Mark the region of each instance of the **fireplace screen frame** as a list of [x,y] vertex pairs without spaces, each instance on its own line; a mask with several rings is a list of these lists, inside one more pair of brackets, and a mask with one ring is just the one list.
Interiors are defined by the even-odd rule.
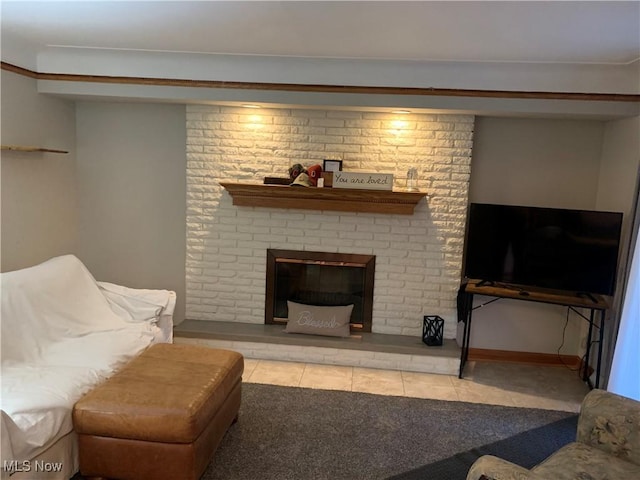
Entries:
[[355,267],[364,269],[363,288],[362,323],[350,323],[350,329],[352,333],[371,332],[372,327],[373,298],[375,270],[375,255],[290,250],[274,249],[267,249],[266,256],[266,287],[265,310],[265,324],[286,324],[286,319],[275,318],[276,296],[276,271],[278,262],[301,263],[319,265]]

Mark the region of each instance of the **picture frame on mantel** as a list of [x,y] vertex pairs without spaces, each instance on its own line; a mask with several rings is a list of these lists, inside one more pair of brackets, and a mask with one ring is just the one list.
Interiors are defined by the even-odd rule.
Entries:
[[326,172],[335,172],[342,171],[342,160],[332,159],[324,159],[323,162],[323,171]]

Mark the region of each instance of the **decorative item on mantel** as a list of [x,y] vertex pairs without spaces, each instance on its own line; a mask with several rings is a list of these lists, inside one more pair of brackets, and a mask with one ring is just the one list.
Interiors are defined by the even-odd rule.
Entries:
[[301,185],[308,186],[301,182],[295,183],[298,178],[302,173],[306,174],[307,170],[300,163],[296,163],[289,168],[287,172],[289,177],[273,177],[271,176],[265,177],[263,183],[266,185]]
[[290,183],[292,183],[296,180],[299,175],[306,172],[305,168],[302,165],[298,163],[293,165],[288,169],[288,170],[290,181]]
[[[306,168],[301,164],[298,163],[291,166],[288,170],[289,178],[277,177],[265,177],[263,183],[266,185],[285,185],[311,187],[318,187],[318,181],[322,179],[322,166],[316,164]],[[323,181],[321,186],[324,186]]]
[[323,171],[321,175],[321,180],[323,180],[323,186],[328,188],[332,188],[333,184],[333,172],[329,172]]
[[338,172],[333,172],[333,188],[354,189],[379,190],[385,190],[392,191],[394,174],[370,173],[361,173],[336,171]]
[[310,181],[313,186],[317,186],[318,180],[321,178],[322,168],[319,164],[318,164],[308,167],[307,171]]
[[309,176],[307,173],[300,173],[296,178],[291,184],[291,186],[311,187],[313,186]]
[[418,191],[418,173],[417,168],[413,167],[415,168],[410,168],[407,173],[407,182],[406,187],[408,192],[411,192]]
[[288,185],[292,182],[291,181],[289,177],[265,177],[263,183],[266,185]]
[[328,172],[335,172],[342,171],[342,164],[343,164],[342,160],[336,159],[324,159],[323,162],[323,171]]

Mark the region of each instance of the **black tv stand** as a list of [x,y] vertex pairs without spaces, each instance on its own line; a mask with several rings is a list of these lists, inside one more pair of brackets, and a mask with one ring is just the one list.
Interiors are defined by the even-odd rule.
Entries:
[[[502,285],[480,280],[469,280],[462,288],[464,296],[462,300],[461,317],[465,323],[464,327],[460,363],[459,378],[462,378],[464,367],[469,355],[472,315],[473,310],[505,298],[566,306],[584,319],[589,322],[587,345],[598,344],[596,363],[595,388],[599,388],[602,352],[604,340],[604,331],[605,313],[609,307],[604,298],[599,295],[583,292],[577,293],[573,292],[537,289],[527,289],[517,286]],[[590,384],[588,372],[591,348],[587,348],[582,375],[583,380]],[[474,294],[492,297],[494,298],[482,304],[474,306],[473,301]],[[586,316],[575,308],[583,308],[588,310],[590,315]],[[598,329],[598,339],[592,341],[594,328]],[[598,313],[599,319],[595,319]]]
[[578,292],[576,295],[581,298],[587,298],[591,300],[592,302],[597,304],[598,303],[598,299],[591,293],[585,292]]

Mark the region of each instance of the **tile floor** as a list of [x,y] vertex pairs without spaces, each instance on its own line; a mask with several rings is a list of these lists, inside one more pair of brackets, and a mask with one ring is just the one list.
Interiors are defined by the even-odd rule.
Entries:
[[245,371],[242,380],[246,382],[334,390],[341,390],[377,394],[480,403],[578,412],[581,401],[589,389],[579,378],[577,373],[564,367],[548,367],[544,366],[486,362],[469,362],[465,369],[465,378],[459,379],[455,376],[363,368],[251,359],[245,357]]

